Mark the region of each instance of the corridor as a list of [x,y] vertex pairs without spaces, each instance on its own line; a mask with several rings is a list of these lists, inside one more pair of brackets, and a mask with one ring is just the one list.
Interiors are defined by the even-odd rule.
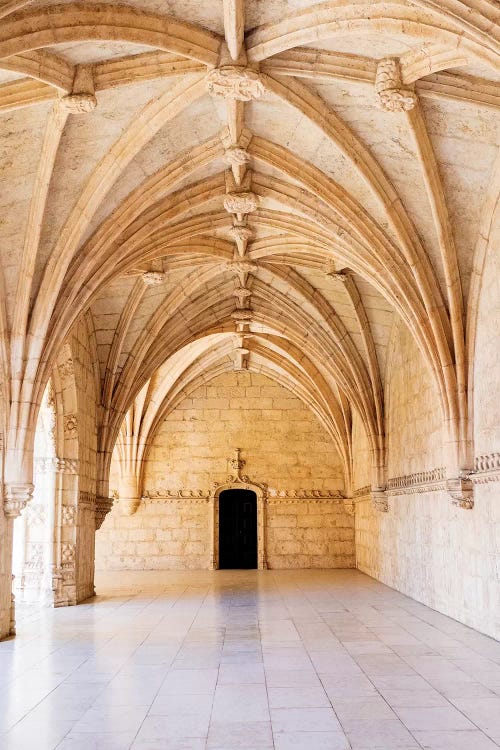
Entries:
[[408,598],[355,570],[305,571],[211,571],[97,574],[98,597],[76,607],[18,612],[18,637],[0,643],[1,750],[228,750],[414,750],[491,750],[500,746],[500,644]]

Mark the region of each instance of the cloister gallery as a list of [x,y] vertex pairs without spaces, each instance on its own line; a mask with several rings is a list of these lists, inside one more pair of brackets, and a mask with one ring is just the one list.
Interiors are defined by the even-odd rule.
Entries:
[[105,0],[0,0],[0,473],[3,509],[0,513],[0,747],[213,750],[412,748],[483,750],[500,746],[500,524],[500,212],[499,207],[500,3],[491,0]]

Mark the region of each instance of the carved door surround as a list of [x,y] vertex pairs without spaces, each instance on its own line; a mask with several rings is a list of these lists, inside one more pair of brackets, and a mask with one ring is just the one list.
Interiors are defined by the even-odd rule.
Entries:
[[257,570],[267,569],[266,544],[266,536],[265,532],[266,526],[266,504],[268,493],[268,488],[267,484],[252,481],[248,476],[241,473],[246,461],[240,458],[240,449],[235,449],[233,458],[228,460],[231,467],[235,473],[228,476],[225,483],[214,483],[209,498],[211,505],[211,569],[219,569],[219,496],[223,491],[232,489],[241,490],[248,490],[255,493],[257,500]]

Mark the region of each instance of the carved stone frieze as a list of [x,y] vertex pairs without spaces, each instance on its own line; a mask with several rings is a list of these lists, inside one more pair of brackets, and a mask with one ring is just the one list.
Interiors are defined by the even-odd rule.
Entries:
[[269,498],[300,499],[313,499],[330,500],[332,499],[344,501],[345,495],[339,490],[306,489],[296,489],[292,490],[269,488]]
[[362,498],[369,497],[370,495],[371,489],[371,485],[366,485],[356,489],[353,493],[353,497],[356,498]]
[[96,503],[96,498],[95,494],[87,491],[80,491],[79,494],[78,505],[79,509],[83,510],[87,510],[93,512],[95,511]]
[[61,546],[61,558],[62,568],[66,569],[70,568],[74,566],[76,561],[76,545],[71,542],[63,542]]
[[416,94],[411,89],[403,87],[399,60],[395,58],[386,58],[379,61],[376,72],[375,89],[379,106],[386,111],[393,112],[401,112],[411,110],[415,106],[416,100]]
[[211,71],[208,76],[207,82],[207,86],[209,94],[214,97],[242,101],[250,101],[261,97],[264,92],[264,88],[258,72],[250,68],[236,65],[223,65]]
[[389,496],[393,496],[401,494],[418,494],[430,492],[446,490],[446,470],[443,466],[429,470],[387,479],[387,491]]
[[7,517],[12,518],[18,517],[31,499],[34,489],[34,485],[30,483],[6,483],[4,491],[4,512]]
[[61,520],[63,526],[73,526],[76,524],[77,516],[77,510],[76,506],[62,505],[62,511]]
[[64,433],[66,437],[71,438],[76,438],[78,435],[78,422],[76,414],[69,414],[64,416],[63,424],[64,426]]
[[475,467],[475,472],[469,476],[473,484],[484,484],[492,482],[500,482],[500,452],[494,452],[489,454],[477,456],[474,463]]

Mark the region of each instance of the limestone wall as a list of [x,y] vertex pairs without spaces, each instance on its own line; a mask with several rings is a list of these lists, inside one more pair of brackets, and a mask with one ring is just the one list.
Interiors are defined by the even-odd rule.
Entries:
[[[335,492],[343,489],[343,474],[339,456],[329,436],[306,406],[289,391],[260,374],[231,372],[217,377],[192,393],[164,421],[151,446],[144,470],[144,492],[150,494],[191,490],[207,497],[214,483],[224,483],[232,470],[227,460],[238,446],[246,463],[243,471],[252,481],[269,485],[271,491],[292,494],[299,491]],[[204,499],[170,500],[161,498],[142,502],[134,516],[122,516],[118,502],[96,535],[96,563],[99,568],[116,569],[207,568],[211,562],[213,510],[211,503]],[[274,497],[267,507],[266,537],[268,562],[273,567],[350,567],[354,565],[354,521],[338,500],[302,500]],[[112,472],[111,486],[116,486],[116,464]]]
[[270,502],[267,507],[267,559],[269,568],[329,568],[333,567],[344,568],[355,567],[354,540],[354,518],[347,513],[343,504],[319,500]]
[[[417,487],[390,493],[388,514],[374,510],[369,498],[360,499],[356,506],[356,541],[357,565],[363,571],[428,605],[491,635],[500,635],[500,587],[498,562],[500,509],[494,485],[486,485],[475,492],[475,506],[472,511],[460,509],[452,504],[450,496],[446,491],[423,492]],[[401,325],[395,333],[395,349],[388,365],[389,375],[386,394],[389,478],[405,476],[408,482],[411,473],[441,467],[443,458],[440,431],[440,411],[434,384],[409,333]]]

